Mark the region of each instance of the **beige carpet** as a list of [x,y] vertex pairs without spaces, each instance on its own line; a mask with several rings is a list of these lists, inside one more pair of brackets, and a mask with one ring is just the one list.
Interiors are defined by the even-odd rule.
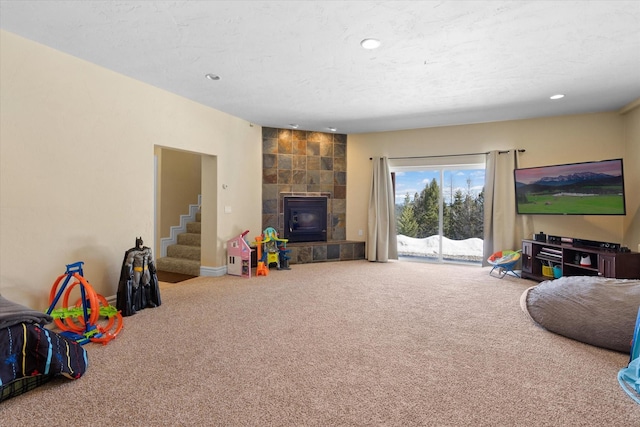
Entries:
[[489,276],[489,269],[469,266],[392,262],[386,264],[354,261],[295,265],[288,271],[273,271],[266,277],[243,278],[232,276],[200,278],[162,286],[162,306],[126,318],[123,333],[108,345],[88,344],[90,368],[78,381],[58,380],[0,404],[1,426],[94,426],[99,425],[148,426],[640,426],[640,408],[619,387],[615,374],[628,363],[629,356],[583,344],[537,328],[520,309],[519,296],[534,282],[508,277],[502,280]]

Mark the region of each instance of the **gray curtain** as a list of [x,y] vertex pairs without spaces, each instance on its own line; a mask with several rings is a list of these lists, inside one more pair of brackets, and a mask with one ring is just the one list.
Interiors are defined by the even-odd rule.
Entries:
[[368,214],[367,259],[371,261],[386,262],[390,259],[397,259],[397,242],[395,216],[395,200],[390,172],[388,164],[388,159],[385,157],[374,157],[372,160],[372,173],[371,188]]
[[483,266],[489,265],[486,260],[493,253],[503,250],[516,250],[521,249],[521,240],[525,238],[531,238],[533,230],[530,217],[526,215],[517,215],[515,205],[515,187],[513,171],[518,167],[519,150],[511,150],[507,151],[492,151],[488,153],[485,174],[484,226]]

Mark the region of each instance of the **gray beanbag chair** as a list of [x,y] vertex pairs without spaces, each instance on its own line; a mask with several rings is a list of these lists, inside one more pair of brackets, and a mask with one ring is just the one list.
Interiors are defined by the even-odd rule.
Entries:
[[0,295],[0,328],[4,328],[23,323],[31,323],[46,324],[50,323],[53,319],[51,316],[45,313],[34,310],[9,300]]
[[630,353],[631,342],[640,304],[640,280],[630,279],[628,280],[586,276],[569,276],[543,282],[526,290],[521,296],[520,303],[523,310],[538,325],[550,331],[588,344],[621,352]]

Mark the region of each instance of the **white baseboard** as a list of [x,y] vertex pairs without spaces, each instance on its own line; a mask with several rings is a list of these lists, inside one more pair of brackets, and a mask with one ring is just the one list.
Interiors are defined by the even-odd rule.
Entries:
[[227,266],[215,267],[211,267],[201,266],[200,269],[200,276],[218,277],[227,274]]

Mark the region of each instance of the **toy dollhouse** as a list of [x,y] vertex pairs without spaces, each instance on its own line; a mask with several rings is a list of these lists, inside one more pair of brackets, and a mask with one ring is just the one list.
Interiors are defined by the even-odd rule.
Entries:
[[245,240],[244,237],[250,230],[246,230],[240,235],[227,241],[227,256],[228,258],[227,273],[231,275],[235,275],[245,277],[251,277],[251,249],[249,245]]

